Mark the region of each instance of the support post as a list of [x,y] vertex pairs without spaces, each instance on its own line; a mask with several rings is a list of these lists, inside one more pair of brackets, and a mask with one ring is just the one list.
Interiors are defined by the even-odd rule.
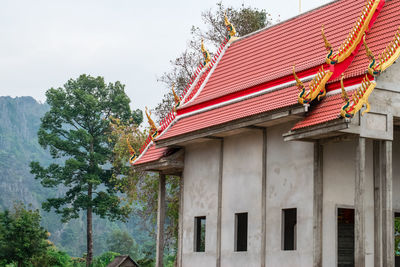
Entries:
[[221,139],[220,146],[219,168],[218,189],[218,203],[217,224],[217,244],[216,267],[220,267],[221,265],[221,234],[222,214],[222,195],[223,175],[223,159],[224,141],[225,140]]
[[164,243],[164,234],[165,212],[165,188],[166,178],[165,174],[160,173],[159,176],[158,198],[157,224],[157,233],[156,254],[156,267],[163,267],[163,263]]
[[266,197],[267,187],[267,129],[264,128],[262,134],[263,132],[263,137],[262,160],[262,175],[261,204],[261,267],[265,267],[266,263],[266,201],[267,195]]
[[313,180],[314,184],[313,202],[313,267],[322,267],[322,256],[323,250],[322,245],[323,239],[322,241],[323,220],[322,222],[323,210],[323,147],[318,140],[317,142],[314,143],[314,176]]
[[183,243],[182,245],[183,237],[183,221],[184,201],[184,178],[182,173],[180,176],[180,186],[179,205],[179,222],[178,229],[178,244],[177,261],[177,265],[178,267],[182,267],[182,253]]
[[392,167],[392,141],[382,141],[382,162],[381,166],[382,170],[382,193],[381,191],[382,199],[382,254],[383,266],[388,267],[394,267],[394,218],[392,198],[393,190]]
[[375,239],[374,246],[374,267],[382,267],[382,256],[381,258],[382,251],[381,240],[382,226],[381,221],[382,223],[381,202],[381,193],[382,187],[381,180],[381,162],[382,152],[381,145],[382,147],[381,141],[375,140],[373,142],[373,162],[374,184],[374,241]]
[[364,137],[359,137],[357,141],[356,152],[356,165],[355,188],[355,251],[355,267],[365,267],[365,205],[364,201],[365,193],[365,166],[366,160],[365,151],[366,141]]

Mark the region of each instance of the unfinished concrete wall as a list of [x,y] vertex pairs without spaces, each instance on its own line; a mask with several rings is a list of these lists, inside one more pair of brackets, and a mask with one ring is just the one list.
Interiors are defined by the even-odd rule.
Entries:
[[[267,157],[267,212],[266,235],[267,245],[266,266],[301,266],[308,267],[313,265],[313,246],[312,242],[313,234],[313,144],[302,142],[283,142],[282,134],[290,130],[291,124],[268,128]],[[287,208],[297,208],[297,249],[293,251],[283,251],[281,246],[282,238],[282,210]]]
[[[325,144],[323,151],[323,252],[323,267],[337,267],[337,208],[354,208],[355,184],[355,161],[356,145],[355,140]],[[372,141],[367,139],[366,146],[366,170],[365,193],[364,203],[366,211],[365,217],[366,249],[366,266],[373,267],[374,261],[374,198],[373,175]]]
[[395,212],[400,212],[400,159],[400,131],[395,131],[394,133],[393,148],[393,208]]
[[[219,160],[220,154],[220,141],[217,140],[186,147],[185,152],[184,184],[183,235],[182,245],[183,243],[182,260],[183,266],[199,267],[208,266],[215,266],[216,262],[217,226],[218,196]],[[205,252],[194,252],[194,218],[197,216],[206,216],[206,225]]]
[[[224,143],[223,175],[222,196],[222,216],[221,239],[221,266],[239,267],[244,266],[261,266],[261,209],[262,160],[262,154],[263,138],[261,130],[255,130],[225,138]],[[235,236],[235,213],[241,213],[248,212],[248,239],[247,252],[234,252]]]

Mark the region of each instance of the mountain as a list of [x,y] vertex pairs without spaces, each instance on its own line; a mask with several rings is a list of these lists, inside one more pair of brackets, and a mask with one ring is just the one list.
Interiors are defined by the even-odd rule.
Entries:
[[[38,180],[31,174],[29,165],[31,161],[38,161],[43,165],[49,165],[52,161],[50,154],[39,145],[37,139],[37,132],[40,126],[40,118],[50,109],[47,104],[40,103],[31,97],[19,97],[13,98],[0,96],[0,210],[11,208],[15,202],[20,201],[35,208],[41,209],[41,203],[47,198],[56,196],[63,189],[43,188]],[[84,216],[64,224],[60,223],[60,216],[52,212],[46,212],[41,210],[42,224],[51,234],[51,241],[58,247],[66,251],[72,256],[81,256],[86,250],[86,220]],[[113,230],[123,230],[128,232],[137,242],[141,246],[147,246],[151,239],[139,227],[140,223],[139,218],[132,216],[128,223],[112,222],[94,216],[93,227],[94,237],[94,254],[98,255],[107,250],[107,238]]]

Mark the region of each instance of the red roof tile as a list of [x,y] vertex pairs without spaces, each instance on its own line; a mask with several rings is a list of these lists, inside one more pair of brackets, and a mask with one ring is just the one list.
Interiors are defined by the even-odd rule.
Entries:
[[142,153],[141,157],[134,163],[134,166],[159,160],[160,159],[166,154],[167,150],[167,148],[156,148],[154,144],[151,144],[147,151]]
[[296,86],[292,86],[287,88],[272,92],[256,97],[231,104],[183,118],[179,120],[169,129],[162,135],[157,140],[167,139],[168,138],[190,132],[232,121],[242,118],[262,113],[297,104],[299,105],[297,100],[298,90]]
[[352,28],[362,9],[365,4],[365,0],[341,0],[264,30],[235,42],[228,48],[206,85],[196,99],[183,108],[239,91],[249,87],[291,74],[292,65],[296,62],[296,69],[299,71],[320,65],[324,62],[327,53],[321,35],[321,28],[324,23],[327,37],[335,49],[343,42]]

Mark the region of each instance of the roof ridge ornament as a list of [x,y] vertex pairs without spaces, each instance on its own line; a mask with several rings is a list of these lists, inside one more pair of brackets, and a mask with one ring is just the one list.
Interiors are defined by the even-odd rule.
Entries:
[[[359,111],[365,106],[366,108],[361,114],[362,116],[370,111],[370,105],[368,101],[369,96],[372,92],[376,86],[376,82],[369,80],[367,73],[362,82],[360,87],[356,89],[351,98],[351,99],[348,98],[341,110],[340,115],[344,118],[353,118],[355,114]],[[342,83],[342,91],[345,89]]]
[[326,59],[326,63],[332,65],[342,62],[350,56],[357,48],[363,37],[365,33],[369,29],[369,25],[378,7],[381,0],[368,0],[360,15],[352,29],[347,37],[343,43],[339,47],[338,52],[333,52],[332,48],[325,35],[324,30],[324,25],[322,28],[322,33],[326,48],[329,52]]
[[376,60],[372,52],[369,48],[366,42],[366,37],[364,34],[364,43],[367,55],[371,61],[367,71],[371,75],[376,76],[391,66],[400,56],[400,26],[395,34],[393,39],[388,45],[382,53],[380,54],[378,62]]
[[147,106],[145,107],[145,111],[148,121],[148,122],[150,126],[150,135],[152,139],[156,138],[158,135],[158,129],[155,124],[153,120],[151,118],[151,111],[148,110]]
[[239,38],[237,36],[236,38],[236,33],[237,33],[234,26],[233,25],[228,19],[226,12],[225,10],[224,17],[225,25],[228,32],[229,33],[228,38],[229,42],[232,42]]
[[315,77],[310,81],[309,86],[309,92],[305,93],[305,86],[301,81],[296,74],[295,70],[295,66],[293,66],[293,74],[296,81],[296,84],[300,91],[298,98],[298,102],[301,104],[310,104],[316,97],[320,101],[326,94],[326,90],[325,86],[333,74],[333,72],[329,70],[325,71],[322,65]]
[[342,74],[341,76],[341,80],[340,81],[341,87],[342,99],[346,102],[350,101],[349,100],[349,98],[344,86],[344,76],[346,75]]
[[133,164],[136,159],[137,159],[139,155],[136,152],[131,145],[129,141],[129,140],[128,136],[126,139],[129,151],[131,155],[130,159],[129,160],[130,164]]
[[211,60],[210,54],[209,53],[206,49],[204,45],[203,38],[201,41],[201,50],[203,54],[204,60],[203,65],[204,67],[208,67],[209,64]]
[[172,86],[172,91],[174,98],[175,105],[174,105],[173,110],[175,113],[177,109],[180,105],[181,100],[179,96],[176,93],[174,89],[175,85],[175,83],[173,83]]

